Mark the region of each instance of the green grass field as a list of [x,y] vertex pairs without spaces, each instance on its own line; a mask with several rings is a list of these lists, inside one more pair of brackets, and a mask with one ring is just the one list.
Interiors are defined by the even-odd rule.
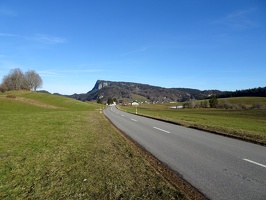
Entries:
[[[266,110],[254,109],[250,109],[246,110],[242,109],[212,109],[208,108],[194,109],[171,109],[168,107],[172,104],[144,104],[138,107],[138,114],[144,115],[170,121],[189,127],[199,128],[200,129],[222,134],[229,135],[260,143],[266,145]],[[252,104],[257,102],[264,103],[266,102],[266,98],[248,97],[243,98],[239,98],[225,99],[231,103],[236,103],[243,104],[247,106],[251,106]],[[135,113],[136,109],[135,107],[127,106],[122,106],[121,109],[130,112]]]
[[100,105],[92,103],[86,103],[54,95],[28,92],[11,92],[0,94],[0,199],[180,199],[184,198],[180,193],[162,178],[138,152],[121,137],[99,111]]

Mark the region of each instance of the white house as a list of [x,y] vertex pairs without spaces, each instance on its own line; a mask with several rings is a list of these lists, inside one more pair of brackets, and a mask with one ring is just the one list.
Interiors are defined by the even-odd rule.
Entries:
[[135,102],[131,102],[133,103],[130,105],[135,106],[139,106],[139,103]]
[[176,109],[182,109],[184,107],[182,106],[172,106],[169,108]]

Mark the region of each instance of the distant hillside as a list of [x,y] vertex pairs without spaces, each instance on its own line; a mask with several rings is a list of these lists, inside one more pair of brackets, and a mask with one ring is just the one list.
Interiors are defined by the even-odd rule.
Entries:
[[241,90],[237,90],[234,92],[225,92],[222,94],[217,96],[220,98],[233,97],[246,97],[250,96],[255,97],[266,97],[266,87],[260,87],[256,88]]
[[185,88],[166,88],[145,84],[126,82],[116,82],[110,81],[98,80],[92,90],[85,94],[74,94],[69,97],[84,101],[98,100],[96,99],[101,98],[105,101],[109,98],[115,98],[119,100],[133,100],[140,99],[155,102],[159,101],[160,102],[182,101],[186,101],[192,99],[203,99],[208,97],[211,95],[220,95],[224,92],[217,90],[205,90],[203,91],[195,89]]

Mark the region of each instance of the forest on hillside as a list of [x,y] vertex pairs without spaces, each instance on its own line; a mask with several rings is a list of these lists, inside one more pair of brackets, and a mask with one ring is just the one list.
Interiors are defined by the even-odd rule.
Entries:
[[219,98],[237,97],[244,97],[251,96],[262,97],[266,97],[266,87],[260,87],[256,88],[241,90],[237,90],[234,92],[225,92],[217,96]]

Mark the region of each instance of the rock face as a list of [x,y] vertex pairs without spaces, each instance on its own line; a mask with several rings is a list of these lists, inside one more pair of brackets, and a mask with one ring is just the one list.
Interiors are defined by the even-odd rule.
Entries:
[[106,81],[104,81],[98,80],[95,85],[93,89],[91,90],[99,90],[103,88],[104,87],[108,86],[110,82]]
[[118,100],[133,100],[140,99],[144,101],[159,102],[184,101],[192,99],[202,99],[207,97],[213,94],[218,95],[223,92],[216,90],[207,90],[201,91],[196,89],[182,88],[164,88],[156,86],[152,86],[147,84],[134,83],[128,82],[116,82],[110,81],[98,80],[92,90],[85,94],[76,94],[69,96],[78,100],[87,101],[96,100],[100,98],[104,101],[107,101],[108,98],[115,98]]

